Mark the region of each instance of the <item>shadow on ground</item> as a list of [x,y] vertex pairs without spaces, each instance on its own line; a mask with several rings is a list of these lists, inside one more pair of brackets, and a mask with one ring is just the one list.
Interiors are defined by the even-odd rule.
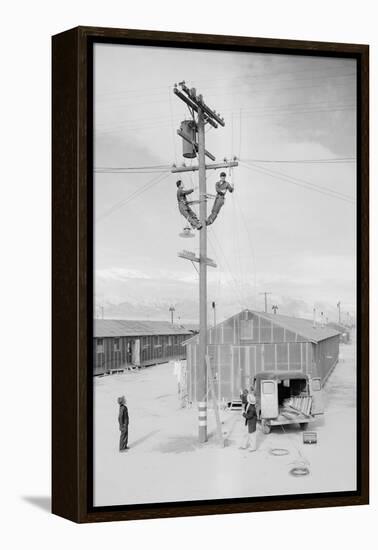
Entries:
[[150,432],[144,436],[136,440],[131,442],[130,447],[135,447],[139,445],[150,438],[151,437],[159,432],[161,430],[155,430]]
[[171,397],[171,394],[167,393],[165,394],[163,394],[156,397],[156,399],[163,399],[169,397]]
[[35,507],[36,507],[46,512],[50,513],[51,511],[51,497],[49,496],[23,496],[22,499]]
[[[187,437],[183,436],[181,437],[171,438],[154,448],[154,451],[165,453],[182,453],[195,451],[202,448],[204,446],[198,442],[198,438],[194,436],[192,437]],[[208,434],[208,441],[211,445],[216,444],[215,437],[214,439],[213,434]]]

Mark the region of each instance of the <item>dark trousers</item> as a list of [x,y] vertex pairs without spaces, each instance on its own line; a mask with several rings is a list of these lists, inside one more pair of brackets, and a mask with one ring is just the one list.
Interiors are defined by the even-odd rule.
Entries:
[[198,228],[200,225],[200,223],[195,213],[190,207],[190,206],[181,201],[178,204],[179,210],[182,215],[189,221],[190,225],[194,228]]
[[128,438],[128,428],[121,430],[120,436],[119,449],[120,451],[125,449],[127,448]]
[[223,195],[217,194],[217,195],[214,202],[211,213],[208,217],[207,221],[206,222],[207,225],[211,225],[215,220],[218,215],[220,210],[223,206],[225,201],[225,199]]

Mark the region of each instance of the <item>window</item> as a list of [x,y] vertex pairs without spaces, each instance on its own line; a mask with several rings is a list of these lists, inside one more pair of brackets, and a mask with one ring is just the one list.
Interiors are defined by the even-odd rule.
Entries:
[[275,383],[272,381],[265,381],[262,386],[262,392],[263,394],[268,395],[274,394],[275,387]]
[[97,353],[103,353],[104,349],[103,343],[103,339],[102,338],[98,338],[97,341],[97,350],[96,348]]
[[114,339],[114,351],[120,351],[120,340],[121,339],[118,338]]

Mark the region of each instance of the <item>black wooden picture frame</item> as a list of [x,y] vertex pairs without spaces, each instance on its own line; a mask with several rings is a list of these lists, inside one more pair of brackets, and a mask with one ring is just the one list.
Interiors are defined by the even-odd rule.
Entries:
[[[52,133],[53,139],[52,166],[52,250],[53,254],[52,321],[52,512],[77,523],[279,510],[369,504],[369,200],[369,49],[366,45],[317,42],[120,29],[78,27],[57,35],[52,38]],[[153,46],[202,48],[239,51],[354,58],[357,62],[357,264],[357,318],[358,330],[357,353],[358,368],[357,383],[357,490],[353,492],[235,499],[95,508],[92,504],[92,451],[92,376],[93,262],[92,239],[93,228],[92,205],[93,128],[92,109],[93,45],[99,42]]]

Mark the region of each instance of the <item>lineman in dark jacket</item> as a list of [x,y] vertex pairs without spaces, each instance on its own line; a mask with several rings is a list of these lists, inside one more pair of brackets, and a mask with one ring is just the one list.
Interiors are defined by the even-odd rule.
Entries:
[[216,184],[216,190],[217,194],[212,208],[211,214],[207,217],[206,225],[211,225],[215,220],[218,215],[220,210],[223,206],[225,201],[225,195],[228,190],[231,194],[234,190],[233,185],[226,181],[226,173],[222,172],[220,175],[220,180]]
[[128,444],[128,430],[129,420],[128,409],[126,405],[126,401],[125,396],[117,398],[117,401],[120,406],[118,419],[120,432],[119,451],[122,452],[128,449],[127,442]]
[[193,189],[185,190],[181,180],[176,181],[177,191],[177,197],[179,210],[182,215],[187,219],[192,227],[200,230],[202,226],[195,213],[190,207],[188,201],[187,196],[193,192]]

